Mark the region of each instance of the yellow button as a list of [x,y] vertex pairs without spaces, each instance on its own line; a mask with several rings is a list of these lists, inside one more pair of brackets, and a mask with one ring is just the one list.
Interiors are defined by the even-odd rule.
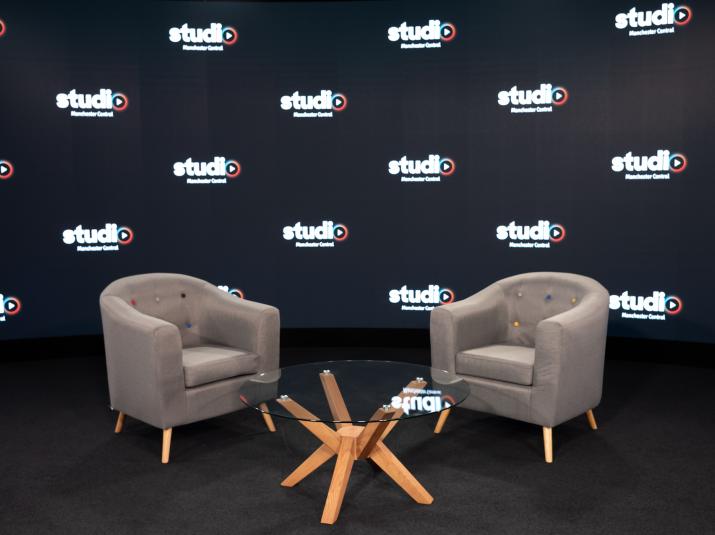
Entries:
[[575,304],[577,301],[576,297],[572,297],[571,302],[573,304]]
[[514,321],[513,324],[514,327],[518,327],[520,326],[520,322],[518,321]]

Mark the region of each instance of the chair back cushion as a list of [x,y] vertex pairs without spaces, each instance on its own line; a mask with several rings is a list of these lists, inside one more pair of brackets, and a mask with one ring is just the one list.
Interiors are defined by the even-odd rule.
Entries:
[[183,347],[191,347],[200,345],[202,341],[200,324],[202,304],[204,294],[203,290],[209,283],[196,278],[180,274],[160,273],[150,273],[122,278],[110,284],[101,295],[111,295],[119,297],[135,308],[141,313],[161,319],[177,326],[181,336]]
[[495,283],[502,288],[507,306],[508,328],[505,343],[530,347],[534,347],[536,327],[541,321],[576,307],[588,293],[602,291],[602,287],[595,280],[582,276],[568,273],[548,272],[537,272],[512,276]]

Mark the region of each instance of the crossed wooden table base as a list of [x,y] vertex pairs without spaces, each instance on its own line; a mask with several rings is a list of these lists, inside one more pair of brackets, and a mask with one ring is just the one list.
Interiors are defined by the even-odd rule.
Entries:
[[[386,405],[376,411],[365,426],[359,426],[348,423],[336,423],[337,432],[322,422],[305,408],[287,396],[282,396],[276,401],[292,414],[313,434],[324,443],[316,450],[280,484],[285,487],[293,487],[335,455],[337,458],[320,523],[333,524],[337,520],[355,459],[371,460],[385,472],[399,486],[419,504],[432,504],[433,498],[418,481],[387,447],[383,441],[395,426],[403,411]],[[350,422],[351,418],[334,376],[328,369],[319,375],[334,420],[341,422]],[[427,383],[419,377],[408,384],[407,388],[423,389]],[[407,395],[404,390],[399,394],[400,398]]]

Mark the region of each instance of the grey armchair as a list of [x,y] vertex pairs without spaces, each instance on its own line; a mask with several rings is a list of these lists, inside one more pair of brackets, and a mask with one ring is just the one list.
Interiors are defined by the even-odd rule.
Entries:
[[[100,304],[105,346],[110,399],[112,408],[119,411],[115,432],[121,432],[126,414],[163,430],[162,463],[168,463],[172,429],[177,426],[225,414],[245,407],[238,395],[239,386],[257,373],[275,370],[279,367],[279,311],[274,307],[237,298],[200,279],[178,274],[155,273],[126,277],[111,283],[100,295]],[[275,430],[269,415],[264,413],[266,424],[271,431]]]
[[[601,400],[609,299],[607,290],[593,279],[575,274],[547,272],[521,274],[501,280],[466,299],[432,310],[430,327],[432,366],[456,373],[470,385],[471,394],[462,407],[507,417],[542,426],[546,462],[553,462],[553,427],[585,412],[591,429],[597,428],[593,410]],[[449,413],[443,412],[434,431],[439,434]]]

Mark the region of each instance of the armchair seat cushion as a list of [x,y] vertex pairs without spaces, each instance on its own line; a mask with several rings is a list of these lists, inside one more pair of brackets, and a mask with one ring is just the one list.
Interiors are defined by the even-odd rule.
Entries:
[[258,372],[258,358],[256,354],[232,348],[215,345],[204,345],[184,348],[182,354],[185,387],[189,388],[242,375],[252,374]]
[[455,371],[460,374],[528,386],[532,385],[535,353],[535,348],[513,345],[498,344],[471,349],[458,353],[456,357]]

